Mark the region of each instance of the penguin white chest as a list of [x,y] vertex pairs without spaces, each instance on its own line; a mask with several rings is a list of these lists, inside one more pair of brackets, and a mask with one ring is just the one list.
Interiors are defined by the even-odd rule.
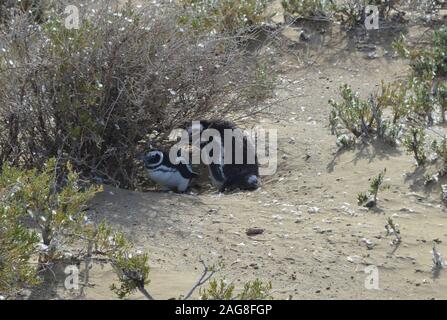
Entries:
[[148,174],[151,179],[161,185],[170,189],[177,188],[181,192],[185,192],[188,187],[190,179],[187,179],[182,176],[179,171],[172,168],[162,167],[158,167],[155,169],[148,170]]

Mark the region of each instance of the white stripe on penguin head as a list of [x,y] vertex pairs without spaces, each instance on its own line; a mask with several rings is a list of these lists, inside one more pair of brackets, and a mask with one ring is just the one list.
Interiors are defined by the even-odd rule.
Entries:
[[159,155],[160,159],[157,163],[151,164],[150,163],[150,167],[155,167],[159,166],[162,162],[164,157],[163,153],[160,151],[150,151],[149,154],[151,156]]

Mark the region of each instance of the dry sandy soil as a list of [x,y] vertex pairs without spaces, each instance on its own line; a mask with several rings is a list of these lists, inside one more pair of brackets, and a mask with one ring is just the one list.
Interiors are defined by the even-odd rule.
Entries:
[[[213,189],[199,194],[171,194],[156,192],[138,192],[108,188],[96,198],[92,205],[95,220],[106,220],[129,235],[141,250],[149,253],[151,269],[148,291],[157,298],[164,299],[184,295],[201,274],[200,258],[210,264],[223,260],[225,267],[214,277],[225,278],[239,286],[244,282],[258,278],[265,281],[272,281],[274,299],[447,299],[447,274],[445,270],[436,275],[432,271],[432,246],[435,239],[439,252],[447,254],[447,211],[440,201],[439,184],[429,190],[422,185],[423,169],[417,169],[414,160],[401,147],[393,148],[374,143],[339,153],[328,126],[329,98],[338,98],[339,85],[349,83],[364,96],[377,89],[381,80],[390,81],[404,76],[407,71],[407,62],[394,58],[390,43],[397,30],[380,34],[363,41],[334,29],[323,34],[309,28],[310,42],[293,41],[293,30],[287,30],[291,39],[283,39],[287,52],[272,46],[270,50],[271,61],[279,73],[277,95],[270,110],[255,120],[260,126],[278,129],[278,169],[276,175],[264,177],[262,187],[254,192],[236,192],[218,196]],[[111,299],[115,297],[108,287],[114,280],[113,272],[106,266],[95,265],[91,273],[91,287],[86,290],[86,299]],[[356,193],[368,190],[370,177],[377,175],[383,168],[387,169],[386,182],[391,188],[379,194],[378,208],[369,211],[357,205]],[[392,237],[386,236],[385,225],[389,216],[401,227],[402,244],[396,249],[390,244]],[[379,290],[365,289],[365,268],[369,265],[377,266],[379,271]],[[266,230],[262,235],[246,236],[246,229],[257,226]],[[50,297],[71,298],[59,285]],[[426,29],[409,26],[410,35],[416,38]],[[372,59],[366,56],[374,49],[379,57]],[[372,248],[366,247],[365,238],[373,243]],[[130,298],[143,299],[142,295],[136,294]],[[241,126],[253,125],[242,121]]]

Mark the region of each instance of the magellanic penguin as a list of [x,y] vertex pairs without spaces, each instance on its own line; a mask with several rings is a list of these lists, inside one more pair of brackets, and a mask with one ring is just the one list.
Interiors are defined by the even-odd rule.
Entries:
[[144,165],[150,178],[154,181],[163,186],[165,190],[171,190],[183,193],[188,189],[193,179],[198,177],[198,174],[192,171],[191,165],[186,163],[183,158],[177,158],[178,163],[172,163],[169,158],[169,154],[158,150],[151,150],[144,155]]
[[[244,133],[231,122],[222,120],[201,120],[198,128],[190,126],[187,131],[190,135],[190,141],[194,144],[192,136],[194,130],[200,130],[200,148],[202,149],[214,139],[202,140],[202,132],[208,129],[213,129],[218,131],[220,136],[221,153],[221,159],[220,163],[212,163],[208,165],[209,172],[211,180],[214,186],[218,188],[220,193],[228,189],[230,190],[238,188],[242,190],[256,190],[259,186],[259,167],[255,148],[251,142]],[[232,156],[231,163],[227,163],[224,160],[225,141],[224,136],[226,129],[230,129],[235,136],[239,135],[240,139],[232,138]],[[242,148],[238,148],[243,152],[242,162],[237,164],[235,151],[238,143],[242,143]],[[251,153],[249,158],[249,153]]]

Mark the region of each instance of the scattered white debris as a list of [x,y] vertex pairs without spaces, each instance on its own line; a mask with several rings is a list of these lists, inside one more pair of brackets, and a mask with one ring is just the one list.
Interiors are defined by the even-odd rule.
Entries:
[[369,52],[367,56],[369,59],[376,59],[378,56],[378,54],[374,51],[370,52]]
[[349,262],[354,263],[359,263],[361,259],[359,258],[361,257],[354,255],[356,256],[348,256],[347,259]]
[[447,184],[445,184],[441,186],[442,192],[442,200],[447,202]]
[[442,268],[446,267],[446,263],[442,256],[438,251],[437,253],[436,247],[437,246],[433,245],[432,254],[433,254],[433,258],[434,268]]
[[309,207],[308,209],[308,213],[312,214],[317,213],[320,211],[320,208],[316,207]]
[[375,245],[372,241],[366,238],[362,238],[361,240],[366,246],[368,250],[371,250]]

